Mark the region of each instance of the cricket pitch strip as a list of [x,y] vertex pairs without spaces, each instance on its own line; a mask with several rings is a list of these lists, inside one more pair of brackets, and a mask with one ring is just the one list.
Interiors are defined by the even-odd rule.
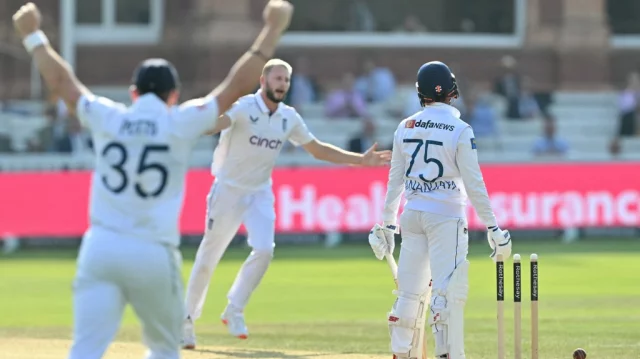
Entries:
[[[309,352],[272,349],[253,349],[207,346],[203,346],[193,351],[182,351],[182,358],[187,359],[247,358],[274,359],[304,359],[308,358],[317,359],[387,359],[391,356],[356,354]],[[4,359],[55,359],[66,358],[71,344],[70,340],[53,339],[7,338],[1,338],[0,343],[0,356]],[[105,359],[139,359],[144,357],[145,349],[140,343],[114,342],[108,349]]]

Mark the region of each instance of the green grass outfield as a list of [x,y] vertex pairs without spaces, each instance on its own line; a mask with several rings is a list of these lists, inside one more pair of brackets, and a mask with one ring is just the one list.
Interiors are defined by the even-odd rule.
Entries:
[[[248,252],[247,248],[234,248],[229,251],[214,275],[203,316],[197,323],[199,344],[208,348],[220,347],[242,350],[266,350],[261,352],[238,352],[219,357],[250,357],[301,358],[306,356],[286,354],[293,351],[336,353],[336,358],[347,357],[346,353],[368,354],[372,357],[389,358],[386,314],[395,299],[391,293],[393,285],[386,262],[375,259],[369,247],[364,245],[345,245],[331,249],[315,246],[283,246],[276,248],[276,257],[261,285],[245,311],[251,338],[245,342],[228,336],[218,317],[226,302],[225,295]],[[603,238],[565,244],[555,241],[515,241],[514,252],[523,256],[523,358],[529,358],[529,254],[539,254],[540,318],[540,359],[570,358],[574,348],[584,347],[590,358],[640,358],[640,240]],[[12,339],[38,338],[40,343],[55,339],[69,339],[71,320],[71,282],[74,274],[76,250],[53,250],[51,251],[26,251],[7,257],[0,257],[0,358],[13,358]],[[489,249],[485,241],[471,242],[470,293],[466,308],[466,349],[468,359],[496,358],[497,335],[496,327],[495,266],[488,257]],[[510,260],[506,268],[506,318],[507,358],[513,358],[513,337],[512,268]],[[128,309],[118,341],[129,342],[139,340],[139,325]],[[183,279],[187,280],[194,256],[194,248],[183,249],[184,260]],[[216,351],[211,349],[188,358],[214,358]],[[50,358],[42,353],[23,357]],[[67,356],[64,347],[58,357]]]

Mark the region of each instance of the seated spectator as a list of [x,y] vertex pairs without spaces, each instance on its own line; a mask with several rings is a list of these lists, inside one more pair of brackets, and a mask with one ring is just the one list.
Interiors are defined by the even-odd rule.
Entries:
[[465,100],[466,96],[469,96],[471,91],[475,91],[474,87],[472,83],[468,78],[462,66],[459,62],[450,62],[449,67],[455,75],[458,88],[459,92],[459,96],[451,102],[451,105],[456,108],[461,112],[461,117],[464,117],[467,111],[467,101]]
[[362,32],[372,32],[376,31],[376,19],[366,0],[351,0],[350,2],[338,8],[343,12],[345,8],[347,9],[348,23],[346,31]]
[[35,138],[31,138],[28,143],[28,148],[30,152],[63,152],[64,142],[66,135],[66,122],[65,117],[61,117],[60,107],[56,104],[47,107],[44,114],[48,123],[35,134]]
[[375,139],[376,129],[375,124],[373,120],[366,117],[362,122],[363,127],[361,133],[353,137],[349,141],[348,146],[348,150],[354,152],[358,153],[362,153],[369,149],[376,141]]
[[516,118],[527,119],[535,118],[541,115],[540,107],[535,96],[532,91],[532,80],[527,77],[523,79],[521,88],[519,96],[518,117]]
[[65,145],[63,153],[64,152],[75,154],[81,154],[90,153],[93,147],[91,137],[89,133],[82,127],[79,121],[75,118],[70,118],[68,121],[67,131],[64,142]]
[[286,103],[297,108],[318,101],[319,97],[319,87],[316,80],[309,73],[309,63],[307,59],[303,57],[298,59],[293,70],[290,89],[287,95]]
[[561,138],[558,138],[556,134],[555,121],[550,115],[547,115],[543,121],[544,127],[544,135],[534,143],[533,150],[534,154],[538,156],[563,156],[568,152],[569,148],[568,142]]
[[12,141],[10,137],[6,135],[2,134],[0,134],[0,153],[9,153],[13,151],[12,146]]
[[12,105],[9,101],[5,100],[0,100],[0,112],[8,114],[23,115],[29,115],[29,111],[22,108],[21,107]]
[[472,33],[476,32],[476,23],[472,20],[468,18],[464,18],[461,20],[460,27],[460,32],[467,33]]
[[470,125],[472,126],[475,135],[478,141],[493,142],[491,144],[494,148],[498,146],[497,142],[498,132],[497,122],[498,120],[496,112],[487,96],[478,92],[471,92],[466,105],[466,114],[462,119]]
[[366,104],[364,99],[354,88],[354,83],[355,79],[352,73],[347,73],[343,76],[342,87],[335,90],[328,94],[325,104],[325,115],[331,118],[358,118],[366,116],[367,114]]
[[403,24],[396,29],[397,32],[412,33],[423,33],[428,31],[427,27],[423,24],[417,16],[411,14],[406,16]]
[[495,93],[504,97],[507,102],[507,107],[505,116],[508,118],[519,118],[520,114],[519,106],[520,108],[519,99],[521,82],[521,78],[516,68],[516,60],[511,56],[505,56],[502,60],[503,74],[494,81],[494,91]]
[[407,118],[413,115],[422,110],[418,96],[415,91],[409,91],[405,99],[406,102],[402,111],[402,117]]
[[363,65],[363,74],[356,80],[355,85],[356,90],[360,93],[367,102],[381,102],[386,100],[393,96],[396,90],[396,82],[393,73],[386,67],[377,66],[372,60],[366,60]]
[[632,72],[628,76],[626,88],[620,93],[618,101],[619,117],[619,123],[618,136],[626,137],[627,136],[635,136],[637,131],[637,127],[636,123],[637,119],[637,113],[639,106],[638,100],[640,96],[640,74],[636,72]]
[[614,137],[609,147],[609,152],[612,157],[617,157],[621,154],[622,150],[621,145],[621,141],[620,137]]

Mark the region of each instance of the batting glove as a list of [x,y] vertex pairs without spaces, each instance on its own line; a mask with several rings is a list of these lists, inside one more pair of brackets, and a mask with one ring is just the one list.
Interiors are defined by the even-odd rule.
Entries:
[[392,255],[395,247],[395,241],[394,234],[397,233],[397,226],[390,224],[386,224],[384,227],[376,223],[370,232],[368,237],[369,243],[377,259],[382,260],[387,253]]
[[512,243],[509,231],[507,230],[501,230],[498,226],[488,229],[487,235],[487,239],[492,250],[490,257],[495,263],[498,254],[502,254],[504,261],[510,257],[512,249]]

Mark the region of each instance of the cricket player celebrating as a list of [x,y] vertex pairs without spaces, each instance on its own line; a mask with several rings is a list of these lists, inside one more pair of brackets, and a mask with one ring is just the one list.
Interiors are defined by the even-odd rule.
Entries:
[[398,297],[388,317],[392,351],[395,358],[422,358],[419,340],[425,324],[425,311],[431,275],[432,281],[429,323],[435,338],[436,358],[465,359],[463,333],[463,311],[468,291],[468,230],[465,214],[467,194],[480,217],[488,228],[488,240],[493,251],[491,257],[501,254],[507,259],[511,253],[511,242],[509,232],[499,228],[492,210],[478,161],[472,128],[460,119],[460,112],[449,104],[459,96],[455,76],[443,62],[428,62],[418,70],[416,87],[423,110],[401,122],[394,136],[393,150],[382,226],[375,225],[368,239],[377,258],[381,259],[387,254],[393,254],[394,236],[397,231],[396,219],[403,190],[407,201],[400,219],[402,241],[398,267]]
[[282,103],[289,89],[292,69],[288,63],[274,58],[266,64],[260,78],[260,89],[254,94],[243,97],[225,114],[218,119],[218,125],[224,129],[214,155],[212,170],[215,180],[208,196],[205,233],[197,253],[187,289],[186,300],[187,317],[185,321],[184,348],[193,349],[196,344],[194,322],[201,314],[211,276],[242,222],[248,231],[248,242],[252,249],[228,294],[228,305],[220,317],[232,335],[245,340],[248,335],[243,312],[253,291],[257,288],[273,257],[275,224],[274,195],[271,188],[271,175],[277,158],[286,140],[301,146],[315,158],[338,164],[377,166],[387,164],[391,156],[390,151],[375,151],[376,143],[363,154],[349,152],[318,140],[312,135],[295,109]]
[[267,59],[272,56],[280,36],[289,24],[293,9],[289,2],[273,0],[267,4],[264,12],[265,26],[250,51],[239,59],[224,82],[204,98],[192,100],[177,107],[179,82],[175,68],[163,59],[151,59],[143,62],[135,71],[131,88],[132,106],[128,107],[94,95],[76,78],[70,67],[49,44],[46,36],[40,29],[41,16],[36,6],[31,3],[24,5],[12,18],[26,48],[31,54],[50,91],[64,99],[68,107],[92,133],[96,156],[90,196],[90,226],[82,241],[74,284],[74,341],[69,355],[71,359],[100,359],[118,331],[125,304],[131,304],[142,324],[149,359],[176,359],[180,357],[180,344],[184,312],[178,225],[190,152],[198,137],[218,128],[217,118],[240,97],[256,87],[256,79]]

